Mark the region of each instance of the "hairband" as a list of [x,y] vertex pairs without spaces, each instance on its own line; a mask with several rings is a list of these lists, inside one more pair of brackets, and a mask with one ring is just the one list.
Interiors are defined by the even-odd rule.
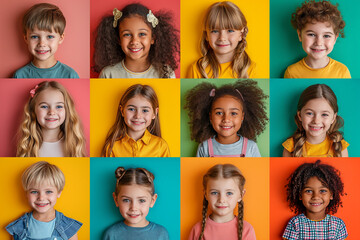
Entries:
[[[215,91],[216,91],[214,87],[213,90],[212,88],[209,94],[210,97],[214,97],[215,95]],[[234,90],[239,94],[242,101],[244,102],[244,100],[243,96],[239,90],[237,89]]]
[[214,97],[215,95],[215,88],[211,89],[211,90],[209,94],[210,97]]
[[32,89],[30,90],[30,94],[32,98],[33,98],[36,92],[36,90],[38,87],[38,85],[37,85]]
[[[149,12],[147,15],[147,20],[152,26],[154,28],[158,25],[159,21],[158,20],[152,12],[150,9]],[[116,28],[118,24],[118,20],[122,17],[123,13],[119,10],[116,8],[114,8],[113,13],[114,18],[113,23],[113,27]]]

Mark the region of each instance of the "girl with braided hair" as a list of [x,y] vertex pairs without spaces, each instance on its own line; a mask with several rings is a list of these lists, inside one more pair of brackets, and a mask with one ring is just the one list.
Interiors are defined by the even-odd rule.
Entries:
[[150,208],[152,208],[156,201],[157,197],[154,186],[154,175],[144,168],[132,168],[126,169],[122,167],[118,167],[115,172],[116,180],[116,187],[113,196],[116,207],[118,207],[121,215],[125,219],[116,223],[107,229],[103,237],[103,240],[108,240],[125,239],[129,240],[142,239],[146,239],[169,240],[169,236],[167,230],[162,226],[153,222],[149,222],[146,218]]
[[292,218],[288,223],[283,235],[283,239],[295,240],[296,239],[311,240],[334,239],[338,240],[347,238],[348,234],[345,224],[342,219],[336,217],[328,214],[335,214],[337,210],[342,204],[341,198],[344,194],[344,185],[340,177],[340,172],[330,165],[320,163],[320,159],[313,163],[305,163],[301,165],[292,173],[286,186],[287,194],[287,200],[291,209],[298,215]]
[[200,48],[202,57],[189,68],[188,78],[252,78],[255,76],[254,72],[255,65],[251,60],[245,50],[247,43],[246,38],[248,31],[247,22],[245,17],[239,8],[234,3],[227,1],[215,3],[209,7],[204,20],[202,38],[201,36]]
[[310,86],[304,90],[300,97],[297,107],[297,112],[295,116],[295,122],[297,126],[295,133],[282,144],[284,148],[283,157],[305,157],[310,156],[315,157],[348,157],[347,147],[350,145],[343,139],[343,134],[338,130],[343,126],[344,122],[342,118],[338,114],[338,108],[336,96],[330,87],[324,84],[316,84]]
[[[243,198],[245,194],[244,183],[245,185],[245,179],[240,170],[235,166],[231,164],[218,164],[209,169],[207,173],[203,177],[204,198],[203,201],[203,212],[202,222],[197,223],[192,229],[188,240],[200,240],[204,239],[209,240],[221,239],[234,240],[256,240],[255,232],[251,224],[243,220],[244,212],[244,207]],[[234,217],[234,210],[238,205],[238,215]],[[206,215],[209,207],[211,211],[209,216]]]

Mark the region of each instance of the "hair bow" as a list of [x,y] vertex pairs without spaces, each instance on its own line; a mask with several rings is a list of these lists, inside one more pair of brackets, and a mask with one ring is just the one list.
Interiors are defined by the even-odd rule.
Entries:
[[38,87],[38,85],[37,85],[32,89],[30,90],[30,94],[32,98],[33,98],[36,92],[36,90]]
[[113,23],[113,27],[116,28],[118,23],[118,21],[121,17],[122,16],[122,12],[116,8],[114,8],[113,13],[114,19]]
[[151,23],[153,28],[154,28],[158,25],[159,21],[158,20],[154,15],[150,9],[149,12],[147,15],[147,21]]

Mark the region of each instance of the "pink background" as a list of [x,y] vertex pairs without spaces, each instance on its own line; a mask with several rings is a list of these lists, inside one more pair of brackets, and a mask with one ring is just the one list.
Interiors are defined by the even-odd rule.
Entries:
[[[16,153],[16,134],[22,121],[23,109],[29,97],[29,91],[37,84],[43,81],[42,79],[0,79],[0,101],[1,105],[0,112],[0,157],[14,157]],[[74,100],[76,109],[81,119],[83,125],[86,142],[87,152],[89,152],[89,141],[90,143],[89,133],[90,123],[89,119],[90,114],[89,97],[89,79],[80,79],[76,80],[70,79],[54,79],[61,83],[68,91]]]
[[[90,42],[91,48],[90,55],[91,53],[91,66],[93,66],[93,61],[92,59],[94,51],[95,31],[102,18],[107,15],[112,15],[113,8],[117,8],[120,10],[125,6],[131,3],[137,2],[142,4],[151,10],[155,13],[160,10],[171,11],[172,15],[175,22],[175,28],[180,30],[180,0],[155,0],[149,1],[145,0],[133,1],[105,0],[107,1],[95,0],[90,0],[91,4],[90,14],[91,16],[90,24],[91,38]],[[99,74],[91,70],[90,74],[91,78],[97,78]],[[180,62],[178,68],[175,72],[177,78],[180,78]]]
[[[90,9],[90,5],[89,0],[46,0],[46,2],[57,5],[61,10],[66,18],[67,24],[65,30],[65,40],[59,47],[56,53],[57,60],[73,68],[79,74],[80,78],[89,78],[89,51],[90,45],[89,41],[90,35],[89,29]],[[0,53],[1,51],[0,66],[0,78],[11,78],[15,71],[30,62],[31,56],[28,51],[27,46],[23,38],[22,27],[22,18],[25,12],[34,4],[44,2],[43,0],[2,0],[0,3],[0,20],[1,24],[0,28],[1,36]]]

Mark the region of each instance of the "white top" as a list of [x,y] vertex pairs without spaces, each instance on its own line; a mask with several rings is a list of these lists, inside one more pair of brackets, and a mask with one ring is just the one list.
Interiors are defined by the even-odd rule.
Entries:
[[58,140],[60,141],[54,142],[43,142],[39,150],[39,157],[64,157],[64,143],[62,139]]

